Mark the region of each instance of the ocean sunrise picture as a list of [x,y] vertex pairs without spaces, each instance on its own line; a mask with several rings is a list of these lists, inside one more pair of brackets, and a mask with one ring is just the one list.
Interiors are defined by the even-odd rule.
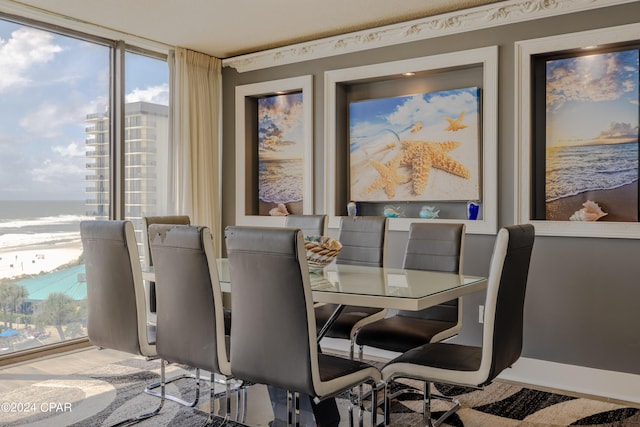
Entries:
[[290,214],[303,214],[304,174],[304,129],[303,96],[302,92],[285,94],[268,96],[258,99],[258,183],[259,215],[285,214],[284,209]]
[[639,48],[588,55],[546,60],[546,118],[545,200],[546,220],[559,221],[605,221],[638,222],[638,188],[639,166],[638,136],[639,130]]

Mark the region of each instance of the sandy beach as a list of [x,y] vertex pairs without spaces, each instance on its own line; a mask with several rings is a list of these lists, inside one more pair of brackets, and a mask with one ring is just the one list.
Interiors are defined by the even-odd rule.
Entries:
[[546,220],[561,221],[568,220],[574,212],[582,208],[582,204],[588,200],[596,202],[607,215],[597,221],[638,222],[638,181],[634,183],[610,190],[592,191],[569,197],[563,198],[546,203]]
[[62,266],[76,261],[81,256],[83,249],[79,236],[77,240],[51,245],[26,246],[19,248],[4,248],[0,249],[0,279],[11,278],[26,275],[36,275],[54,270]]

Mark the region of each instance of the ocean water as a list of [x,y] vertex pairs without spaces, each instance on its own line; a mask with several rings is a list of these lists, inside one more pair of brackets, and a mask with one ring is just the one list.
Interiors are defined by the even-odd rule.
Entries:
[[66,242],[79,240],[80,236],[79,225],[82,220],[91,218],[85,216],[85,201],[8,201],[0,200],[0,249],[28,249],[28,246]]
[[304,167],[302,159],[288,159],[284,160],[261,160],[259,163],[259,199],[266,202],[279,203],[287,203],[301,201],[303,200],[303,191]]
[[590,191],[606,190],[617,188],[638,181],[639,165],[638,141],[630,143],[570,146],[548,149],[546,153],[546,202]]

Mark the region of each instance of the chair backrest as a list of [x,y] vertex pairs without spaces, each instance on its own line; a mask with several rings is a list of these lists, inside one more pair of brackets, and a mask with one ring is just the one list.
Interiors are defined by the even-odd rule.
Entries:
[[231,327],[231,369],[235,377],[315,396],[314,381],[319,380],[314,309],[302,233],[299,229],[267,227],[227,227],[225,233],[231,280],[233,288],[231,296],[233,311],[233,321]]
[[501,372],[515,362],[521,355],[523,339],[523,320],[524,304],[530,261],[536,232],[531,224],[506,226],[499,231],[494,248],[489,272],[484,321],[482,358],[480,372],[486,375],[486,381],[482,384],[487,384]]
[[[462,269],[464,248],[465,224],[431,223],[411,223],[403,263],[403,268],[408,269],[437,271],[450,272],[462,274]],[[421,311],[399,311],[398,315],[451,322],[462,323],[462,305],[460,299],[455,299]]]
[[327,233],[327,215],[287,215],[285,221],[285,227],[302,229],[301,230],[304,236],[325,236]]
[[180,363],[218,373],[229,375],[230,370],[225,341],[222,296],[210,228],[184,225],[151,224],[149,228],[150,245],[154,260],[157,306],[157,352],[160,357],[171,362]]
[[190,218],[186,215],[169,215],[167,216],[147,216],[142,218],[142,233],[144,245],[144,260],[147,267],[153,266],[153,259],[150,247],[148,229],[151,224],[162,224],[185,225],[190,225]]
[[142,278],[142,274],[133,225],[130,221],[92,220],[79,223],[83,247],[86,272],[88,311],[87,331],[90,341],[97,346],[145,356],[155,356],[155,345],[150,344],[147,336],[145,295]]
[[[148,228],[152,224],[181,225],[190,225],[190,218],[186,215],[171,215],[167,216],[148,216],[142,218],[142,230],[144,254],[144,260],[146,268],[153,267],[153,258],[150,248],[150,244],[148,232]],[[156,302],[156,291],[154,282],[150,282],[148,288],[148,303],[147,310],[151,321],[155,321],[154,317],[157,311]]]
[[385,264],[385,257],[387,237],[387,229],[388,219],[383,216],[360,216],[358,217],[342,217],[338,240],[342,243],[342,248],[336,259],[336,264],[345,264],[383,267]]

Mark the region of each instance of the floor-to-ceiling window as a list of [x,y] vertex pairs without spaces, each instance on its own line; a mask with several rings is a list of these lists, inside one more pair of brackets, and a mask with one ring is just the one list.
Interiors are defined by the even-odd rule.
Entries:
[[[128,219],[159,212],[157,193],[166,172],[158,173],[156,166],[167,150],[168,68],[164,57],[144,55],[127,48],[124,58],[125,81],[115,81],[120,73],[114,72],[114,60],[122,47],[114,42],[94,37],[0,17],[0,188],[0,357],[25,350],[86,338],[86,288],[79,224],[83,219],[120,217],[122,211]],[[124,194],[114,197],[120,189],[113,185],[114,175],[112,156],[116,144],[125,152],[125,165],[121,168]],[[121,109],[114,108],[113,88],[125,86]],[[113,120],[114,111],[123,110],[123,120]],[[113,127],[113,123],[122,123],[123,131]],[[113,206],[115,200],[123,200],[123,206]]]

